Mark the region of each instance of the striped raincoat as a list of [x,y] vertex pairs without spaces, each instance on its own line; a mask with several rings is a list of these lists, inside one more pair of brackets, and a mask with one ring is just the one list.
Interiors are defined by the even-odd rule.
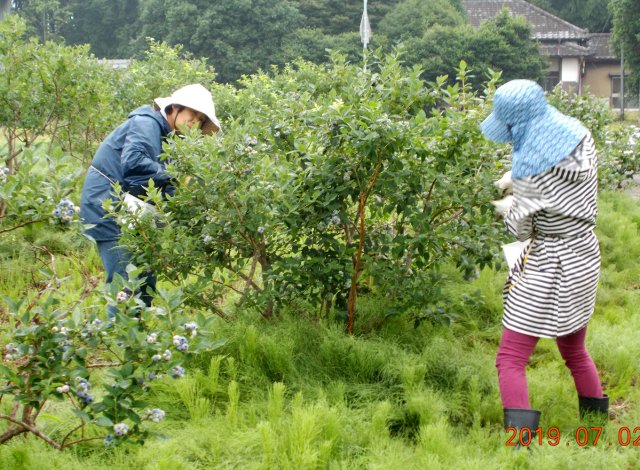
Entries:
[[531,242],[510,272],[503,291],[504,312],[503,319],[504,327],[520,333],[538,337],[553,338],[570,334],[584,328],[593,314],[600,268],[600,254],[598,241],[594,232],[597,209],[596,205],[597,183],[597,158],[592,137],[589,133],[570,155],[549,169],[537,175],[513,180],[514,204],[505,216],[506,229],[522,241],[531,238]]

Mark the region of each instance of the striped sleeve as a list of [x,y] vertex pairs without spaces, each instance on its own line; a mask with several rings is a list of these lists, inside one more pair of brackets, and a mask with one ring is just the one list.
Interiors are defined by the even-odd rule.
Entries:
[[536,183],[530,178],[526,178],[521,180],[515,180],[513,186],[514,201],[512,206],[509,211],[505,214],[505,224],[508,231],[512,234],[520,241],[524,241],[530,238],[533,232],[533,218],[536,212],[540,211],[549,206],[548,201]]

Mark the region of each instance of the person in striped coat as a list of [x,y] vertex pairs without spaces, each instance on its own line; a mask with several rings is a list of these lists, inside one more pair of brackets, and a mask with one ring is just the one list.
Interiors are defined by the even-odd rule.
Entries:
[[531,409],[525,370],[529,358],[540,338],[555,338],[561,354],[573,377],[579,398],[579,410],[582,417],[590,411],[608,416],[608,396],[603,393],[598,371],[585,346],[586,328],[594,310],[600,267],[599,245],[595,234],[597,182],[597,157],[591,133],[579,121],[563,114],[546,102],[542,88],[534,82],[527,80],[513,80],[498,88],[494,96],[493,111],[480,127],[485,137],[498,142],[511,142],[513,147],[511,178],[512,194],[495,206],[503,207],[506,229],[520,241],[528,242],[518,260],[511,268],[503,292],[503,331],[496,359],[499,386],[504,410],[505,427],[537,429],[541,411]]

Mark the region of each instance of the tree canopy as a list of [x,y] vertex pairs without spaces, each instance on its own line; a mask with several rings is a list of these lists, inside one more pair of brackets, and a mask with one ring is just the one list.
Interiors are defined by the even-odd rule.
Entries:
[[233,2],[211,2],[207,0],[190,1],[180,0],[147,0],[141,2],[140,27],[141,35],[174,44],[183,44],[188,51],[197,56],[207,57],[223,81],[230,81],[238,78],[242,75],[269,68],[271,64],[283,64],[281,50],[284,38],[303,25],[303,18],[295,4],[287,0],[240,0]]
[[69,6],[73,13],[73,20],[64,24],[61,29],[61,33],[67,43],[73,45],[90,43],[92,52],[98,57],[111,58],[129,57],[135,51],[131,43],[137,36],[138,0],[72,0]]
[[[362,13],[363,1],[354,1],[346,2],[343,0],[292,0],[292,3],[296,4],[300,12],[305,19],[305,27],[319,30],[326,34],[333,35],[352,32],[356,31],[359,24]],[[372,0],[368,6],[368,15],[372,24],[376,24],[390,12],[394,10],[399,2],[399,0]]]
[[[232,2],[211,2],[207,0],[13,0],[13,9],[26,19],[29,34],[42,40],[63,41],[70,45],[89,44],[91,52],[101,58],[140,58],[147,46],[149,38],[172,45],[181,45],[186,53],[205,58],[215,69],[219,80],[226,83],[237,81],[241,76],[302,59],[318,63],[327,62],[330,50],[342,52],[352,62],[362,61],[362,47],[359,36],[359,26],[363,5],[362,1],[320,0],[236,0]],[[460,0],[374,0],[369,2],[368,12],[373,32],[370,48],[388,51],[402,43],[406,51],[403,58],[407,65],[417,65],[423,69],[425,78],[432,79],[443,74],[454,76],[455,68],[463,58],[476,73],[483,73],[490,69],[503,70],[505,77],[524,76],[539,78],[540,59],[537,50],[526,35],[526,26],[504,18],[478,31],[468,27]]]
[[394,10],[388,13],[380,22],[380,33],[385,35],[395,41],[400,41],[410,38],[416,38],[420,37],[428,30],[436,25],[448,27],[461,25],[465,22],[464,17],[460,11],[454,7],[449,0],[404,0],[399,3]]
[[636,86],[640,86],[640,0],[611,0],[610,7],[613,17],[613,29],[614,41],[618,49],[623,51],[626,69],[631,71],[631,78]]
[[611,31],[612,25],[612,17],[608,10],[608,6],[609,0],[528,0],[533,4],[538,6],[580,27],[585,28],[592,32],[598,33]]
[[452,26],[436,25],[427,30],[421,38],[409,38],[406,43],[408,62],[419,64],[424,70],[423,77],[429,80],[435,80],[439,75],[449,74],[462,59],[473,69],[475,75],[486,75],[491,70],[502,70],[504,81],[516,78],[528,78],[534,80],[541,80],[545,66],[544,59],[539,55],[536,45],[530,39],[530,27],[522,18],[511,18],[509,14],[503,13],[494,20],[483,23],[479,29],[469,28],[465,23]]

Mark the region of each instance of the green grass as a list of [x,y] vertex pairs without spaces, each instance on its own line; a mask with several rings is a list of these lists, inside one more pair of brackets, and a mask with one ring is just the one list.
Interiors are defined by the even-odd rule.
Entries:
[[[602,249],[603,267],[596,311],[589,328],[588,345],[620,416],[607,424],[598,447],[580,448],[575,441],[575,431],[581,424],[577,415],[577,398],[571,377],[551,340],[541,340],[533,355],[528,373],[532,406],[542,410],[541,428],[558,427],[562,433],[560,446],[537,445],[527,452],[506,448],[494,361],[500,333],[501,289],[506,273],[485,270],[471,283],[448,271],[446,291],[452,307],[461,313],[454,325],[444,326],[423,322],[417,327],[406,317],[392,317],[383,322],[384,306],[374,299],[362,299],[355,337],[345,335],[342,325],[287,311],[271,321],[240,313],[220,326],[219,335],[230,340],[218,356],[195,357],[184,380],[161,379],[151,392],[157,405],[167,411],[167,420],[150,426],[156,434],[143,446],[105,450],[100,444],[78,446],[60,454],[35,438],[18,438],[0,447],[0,468],[23,469],[195,469],[419,469],[428,468],[513,469],[636,468],[640,467],[638,447],[618,445],[618,430],[627,425],[636,439],[640,422],[638,380],[640,280],[640,209],[636,201],[620,193],[603,193],[600,199],[598,232]],[[29,254],[2,260],[3,273],[14,269],[19,281],[12,284],[2,275],[2,291],[14,296],[28,289],[38,277]],[[73,289],[81,289],[86,278],[78,272],[79,258],[95,276],[100,274],[96,255],[57,258],[58,275],[70,275]],[[69,412],[62,403],[51,403],[41,424],[50,432],[65,426]]]

